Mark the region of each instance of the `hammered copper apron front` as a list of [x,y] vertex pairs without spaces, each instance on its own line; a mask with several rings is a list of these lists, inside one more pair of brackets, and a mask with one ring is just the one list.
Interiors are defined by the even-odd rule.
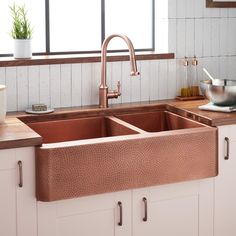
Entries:
[[212,177],[217,175],[217,128],[203,127],[155,133],[149,133],[137,134],[108,138],[104,138],[98,141],[88,142],[74,141],[73,145],[63,146],[59,146],[51,144],[36,148],[37,197],[38,200],[45,201],[52,201],[108,192],[118,191],[143,187],[177,182]]

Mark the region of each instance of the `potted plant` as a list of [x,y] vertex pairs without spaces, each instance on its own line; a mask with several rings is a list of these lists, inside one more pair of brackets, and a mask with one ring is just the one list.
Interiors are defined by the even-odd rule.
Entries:
[[29,21],[27,16],[27,12],[25,8],[25,5],[20,6],[13,4],[13,6],[10,6],[10,8],[12,15],[13,22],[12,26],[11,35],[14,40],[14,58],[31,58],[32,56],[32,45],[31,47],[32,41],[31,43],[32,35],[32,29]]

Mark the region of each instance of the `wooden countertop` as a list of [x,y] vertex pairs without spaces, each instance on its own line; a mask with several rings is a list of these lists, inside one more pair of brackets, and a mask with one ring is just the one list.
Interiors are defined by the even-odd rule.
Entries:
[[0,124],[0,149],[14,148],[30,146],[34,146],[41,145],[42,141],[42,138],[25,124],[15,117],[7,117],[4,123]]
[[173,101],[173,100],[169,103],[169,110],[174,112],[178,114],[192,119],[211,126],[220,126],[225,125],[236,124],[236,112],[227,113],[221,112],[206,111],[198,109],[198,106],[203,105],[209,103],[209,101],[208,100],[188,101],[183,101],[185,102],[179,101]]
[[208,103],[208,100],[188,101],[166,100],[161,101],[143,102],[125,104],[113,105],[108,109],[101,109],[96,106],[79,107],[75,108],[56,109],[55,113],[44,115],[30,115],[23,112],[8,113],[7,116],[6,121],[0,125],[0,149],[30,146],[42,145],[42,138],[25,124],[26,123],[48,120],[72,118],[89,116],[100,115],[112,115],[116,113],[126,112],[131,109],[133,111],[146,111],[159,108],[162,109],[165,107],[170,111],[183,116],[203,123],[212,126],[219,126],[223,125],[236,124],[236,112],[230,113],[203,111],[198,109],[198,106]]

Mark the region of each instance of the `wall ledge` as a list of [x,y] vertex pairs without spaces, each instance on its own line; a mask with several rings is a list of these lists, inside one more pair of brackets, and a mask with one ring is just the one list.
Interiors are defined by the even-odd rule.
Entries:
[[[12,57],[0,57],[0,67],[24,66],[39,65],[58,64],[62,64],[85,63],[93,63],[100,62],[101,58],[100,54],[72,54],[68,55],[50,55],[38,56],[34,56],[30,59],[15,59]],[[153,60],[170,59],[174,59],[175,56],[174,53],[166,53],[160,54],[153,52],[146,52],[140,53],[136,53],[136,59],[139,60]],[[126,53],[108,53],[108,61],[110,62],[121,61],[128,61],[130,56]]]

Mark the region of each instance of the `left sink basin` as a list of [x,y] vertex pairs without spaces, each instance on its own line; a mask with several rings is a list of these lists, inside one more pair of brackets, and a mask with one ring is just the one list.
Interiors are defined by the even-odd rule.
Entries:
[[44,144],[49,143],[55,143],[69,141],[89,139],[117,136],[133,134],[137,134],[138,132],[129,128],[129,127],[122,125],[120,121],[113,117],[89,117],[87,118],[70,119],[64,120],[49,121],[30,123],[27,125],[40,135],[42,136]]

